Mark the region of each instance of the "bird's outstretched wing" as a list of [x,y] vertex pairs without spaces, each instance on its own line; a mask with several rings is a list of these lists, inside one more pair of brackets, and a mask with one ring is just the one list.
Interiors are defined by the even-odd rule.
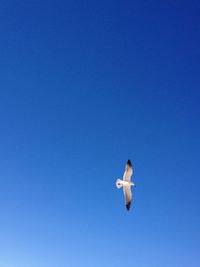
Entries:
[[130,181],[130,179],[133,173],[133,170],[132,165],[130,160],[128,160],[126,166],[123,178],[124,181]]
[[132,195],[131,189],[130,186],[125,186],[123,187],[125,198],[125,203],[127,210],[129,210],[131,205]]

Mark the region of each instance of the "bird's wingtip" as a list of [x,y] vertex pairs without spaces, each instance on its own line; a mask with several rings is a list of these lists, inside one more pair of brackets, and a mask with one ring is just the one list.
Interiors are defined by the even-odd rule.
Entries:
[[132,165],[130,159],[128,159],[127,164],[132,167]]
[[127,203],[126,206],[127,210],[129,210],[131,205],[131,202]]

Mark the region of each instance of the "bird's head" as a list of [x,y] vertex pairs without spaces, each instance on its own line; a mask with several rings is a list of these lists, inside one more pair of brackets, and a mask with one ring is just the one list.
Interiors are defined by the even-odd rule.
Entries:
[[116,182],[116,184],[117,188],[121,188],[123,186],[122,181],[121,179],[117,179]]

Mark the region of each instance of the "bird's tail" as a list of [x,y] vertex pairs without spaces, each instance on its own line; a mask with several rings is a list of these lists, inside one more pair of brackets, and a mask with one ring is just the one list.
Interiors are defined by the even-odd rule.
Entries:
[[122,184],[122,180],[121,179],[117,179],[116,182],[116,186],[118,189],[122,187],[123,185]]

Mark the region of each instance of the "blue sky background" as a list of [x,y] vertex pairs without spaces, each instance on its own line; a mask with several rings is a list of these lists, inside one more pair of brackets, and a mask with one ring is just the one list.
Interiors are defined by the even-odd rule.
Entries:
[[[0,267],[103,267],[178,267],[199,267],[200,223],[200,161],[200,90],[200,6],[199,1],[103,1],[41,1],[37,0],[21,1],[2,0],[0,4]],[[116,190],[115,180],[123,175],[125,164],[129,157],[132,161],[135,171],[133,178],[137,185],[133,193],[133,203],[129,213],[125,208],[122,190]]]

